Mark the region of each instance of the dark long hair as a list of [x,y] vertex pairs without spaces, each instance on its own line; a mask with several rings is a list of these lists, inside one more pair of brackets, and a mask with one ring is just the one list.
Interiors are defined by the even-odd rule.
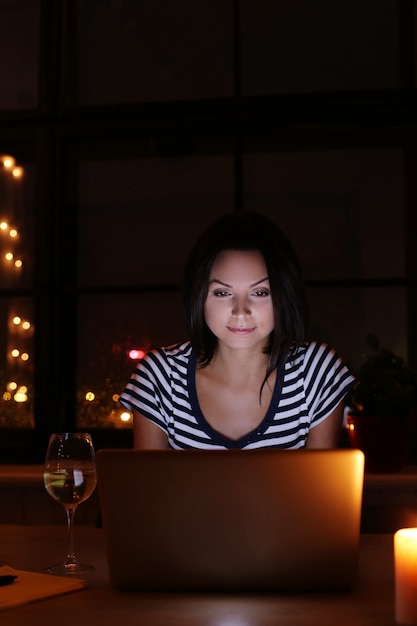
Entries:
[[208,292],[209,277],[214,261],[220,252],[226,250],[256,250],[262,254],[266,267],[270,285],[275,324],[266,351],[269,355],[266,379],[275,368],[280,371],[287,358],[305,339],[307,309],[305,293],[300,265],[292,245],[284,234],[274,223],[264,216],[255,212],[245,212],[225,215],[209,227],[196,242],[190,254],[185,267],[183,286],[183,307],[186,329],[192,345],[196,352],[200,366],[208,365],[214,356],[218,340],[205,323],[204,308]]

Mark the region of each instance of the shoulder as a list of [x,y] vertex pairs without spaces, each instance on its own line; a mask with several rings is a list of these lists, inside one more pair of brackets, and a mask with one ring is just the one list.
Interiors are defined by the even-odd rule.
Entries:
[[191,355],[192,351],[192,347],[190,342],[183,342],[174,344],[167,347],[163,347],[150,351],[147,356],[151,358],[161,359],[170,362],[184,362],[188,361]]
[[165,369],[168,368],[187,367],[192,352],[192,348],[190,342],[186,342],[182,343],[178,343],[165,347],[154,349],[147,353],[144,358],[140,361],[139,365],[145,368],[161,367]]
[[312,361],[310,360],[325,358],[329,356],[333,357],[340,358],[336,351],[329,345],[324,342],[313,341],[309,341],[304,343],[297,347],[294,351],[294,358],[299,359],[306,361]]
[[340,356],[331,346],[324,342],[310,341],[302,344],[295,349],[292,356],[289,357],[287,364],[291,367],[304,370],[304,372],[316,371],[331,371],[346,366]]
[[142,385],[160,388],[168,388],[171,384],[172,378],[183,379],[186,375],[188,364],[192,350],[190,344],[188,343],[177,344],[166,347],[162,347],[151,350],[138,362],[131,380],[137,381]]

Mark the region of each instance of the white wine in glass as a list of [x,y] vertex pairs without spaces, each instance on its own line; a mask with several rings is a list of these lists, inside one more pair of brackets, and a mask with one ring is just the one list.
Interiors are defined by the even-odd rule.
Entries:
[[48,572],[58,574],[76,574],[93,569],[93,566],[81,563],[77,560],[74,548],[74,514],[78,505],[90,497],[96,486],[95,452],[90,434],[86,433],[59,433],[51,434],[45,460],[44,473],[44,482],[46,490],[52,497],[63,505],[66,511],[68,531],[68,545],[67,556],[64,562],[50,567]]

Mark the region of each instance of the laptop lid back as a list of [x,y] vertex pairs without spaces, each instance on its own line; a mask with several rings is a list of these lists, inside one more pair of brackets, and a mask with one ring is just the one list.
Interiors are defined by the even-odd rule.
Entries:
[[97,455],[98,482],[111,584],[117,588],[135,590],[315,590],[349,589],[356,581],[360,525],[364,463],[363,453],[357,450],[311,450],[281,451],[266,449],[249,451],[164,451],[100,450]]

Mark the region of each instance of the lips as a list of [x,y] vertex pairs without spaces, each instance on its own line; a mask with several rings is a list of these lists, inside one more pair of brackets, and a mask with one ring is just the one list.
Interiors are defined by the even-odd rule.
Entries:
[[247,335],[251,333],[256,329],[254,328],[242,328],[232,327],[228,327],[228,330],[234,334],[239,335]]

